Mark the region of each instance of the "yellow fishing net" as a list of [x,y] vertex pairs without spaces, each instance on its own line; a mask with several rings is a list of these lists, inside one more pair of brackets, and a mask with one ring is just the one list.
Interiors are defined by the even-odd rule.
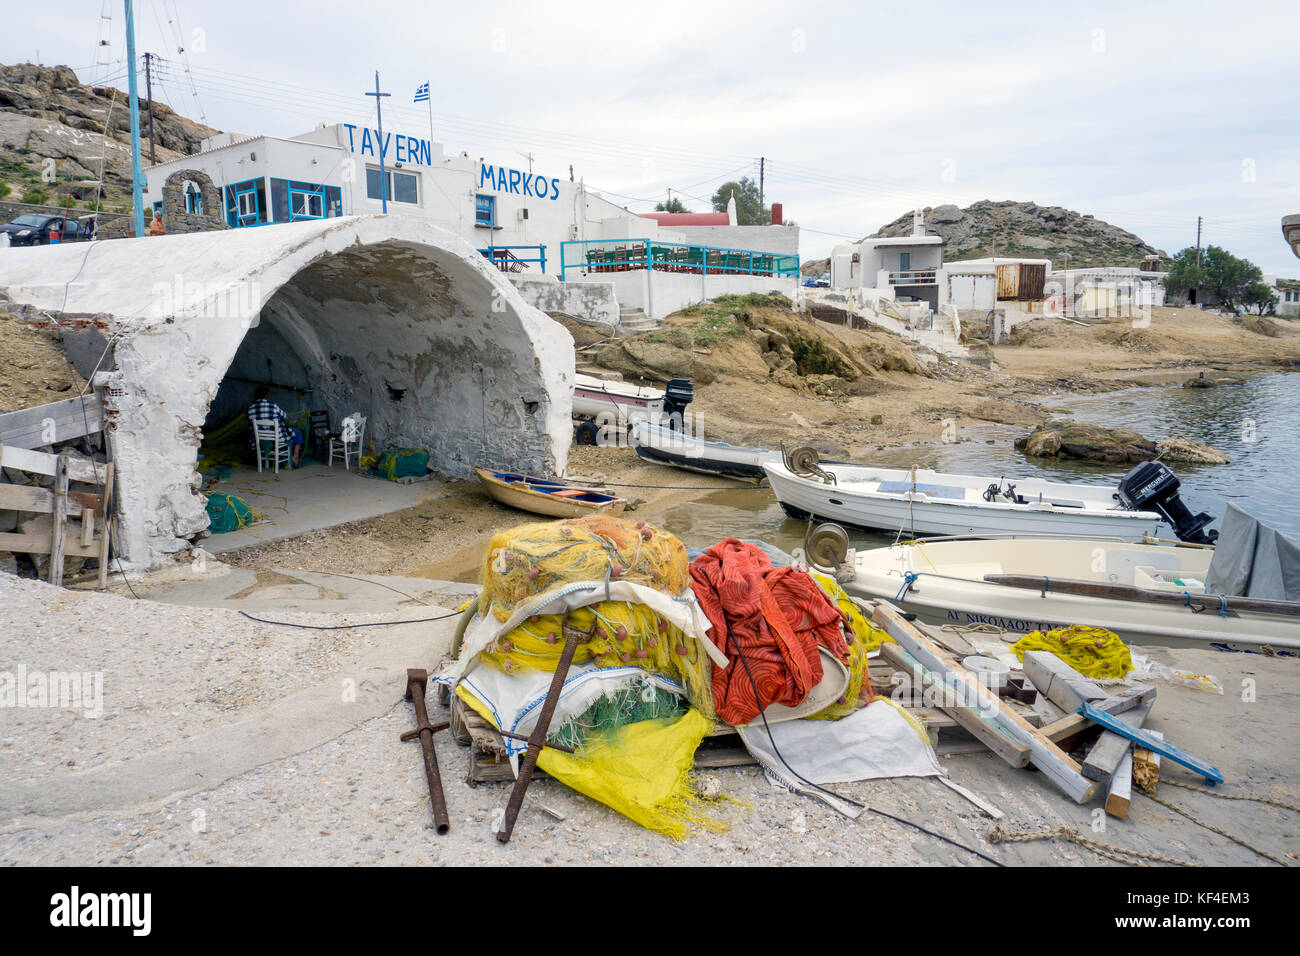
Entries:
[[887,632],[878,627],[865,616],[860,608],[831,576],[811,571],[813,578],[849,618],[852,626],[853,639],[848,641],[850,681],[842,703],[836,703],[811,716],[811,719],[835,720],[848,716],[869,702],[869,689],[863,700],[863,685],[868,673],[868,653],[889,638]]
[[1034,650],[1050,651],[1085,676],[1101,679],[1121,679],[1134,669],[1130,651],[1115,633],[1104,628],[1080,625],[1074,625],[1045,632],[1033,631],[1011,646],[1010,650],[1023,662],[1026,652]]
[[[697,643],[645,605],[619,601],[605,601],[571,611],[568,616],[569,627],[584,631],[594,628],[593,638],[578,645],[573,662],[578,665],[590,661],[599,667],[634,666],[669,677],[684,687],[691,702],[709,717],[714,717],[710,662]],[[522,669],[552,672],[556,669],[564,644],[561,614],[533,615],[488,646],[480,656],[483,661],[508,673]]]
[[675,536],[646,524],[603,515],[595,515],[561,521],[529,524],[496,534],[489,543],[482,569],[484,607],[489,605],[499,621],[507,620],[516,605],[536,595],[567,583],[592,581],[619,580],[642,584],[677,597],[689,584],[689,564],[683,545]]
[[[605,731],[600,746],[585,746],[573,755],[549,748],[542,749],[537,766],[566,785],[601,802],[647,828],[679,840],[685,838],[692,826],[712,832],[727,830],[727,824],[705,812],[706,803],[691,784],[694,753],[713,723],[693,707],[679,717],[641,721]],[[494,721],[489,709],[460,686],[456,693],[487,721]]]

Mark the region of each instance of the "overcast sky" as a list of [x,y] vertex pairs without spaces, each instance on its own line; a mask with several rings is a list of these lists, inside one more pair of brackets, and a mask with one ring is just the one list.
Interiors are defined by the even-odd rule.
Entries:
[[[913,207],[989,199],[1029,200],[1095,214],[1171,253],[1195,242],[1196,216],[1205,216],[1204,238],[1283,276],[1300,276],[1300,265],[1281,239],[1279,217],[1300,210],[1300,4],[1293,2],[946,3],[595,2],[483,3],[136,0],[137,49],[166,57],[154,96],[220,129],[291,136],[323,122],[364,123],[373,116],[374,69],[388,92],[385,128],[427,136],[427,108],[411,104],[416,85],[431,81],[435,140],[519,167],[531,152],[536,171],[567,178],[569,164],[590,185],[635,210],[647,210],[671,188],[700,210],[719,182],[757,171],[757,157],[768,157],[766,195],[803,227],[802,254],[820,257],[838,240],[866,235]],[[0,60],[71,64],[84,81],[123,76],[124,26],[121,0],[53,0],[6,9]],[[102,9],[111,46],[99,48]]]

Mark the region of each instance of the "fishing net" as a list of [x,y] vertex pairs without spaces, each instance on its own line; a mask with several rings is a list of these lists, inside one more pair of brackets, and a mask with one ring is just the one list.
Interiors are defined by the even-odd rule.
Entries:
[[[675,715],[642,720],[583,734],[581,748],[573,754],[547,747],[542,749],[536,765],[558,781],[609,806],[640,825],[679,841],[688,835],[692,827],[715,833],[727,830],[727,824],[706,811],[709,804],[692,783],[694,753],[713,726],[711,721],[693,707]],[[496,725],[490,708],[459,686],[455,693],[486,720]]]
[[535,595],[567,583],[615,580],[628,581],[654,588],[672,596],[680,595],[689,583],[688,561],[684,547],[675,536],[646,524],[603,515],[595,515],[561,521],[529,524],[496,534],[489,543],[482,568],[483,600],[501,622],[507,620],[515,607]]
[[[692,703],[707,715],[713,716],[710,663],[696,642],[645,605],[623,601],[604,601],[568,612],[568,626],[583,631],[592,630],[592,637],[579,644],[572,662],[578,665],[589,661],[600,667],[634,666],[669,677],[683,687]],[[564,647],[562,614],[534,615],[489,645],[479,659],[510,674],[522,669],[554,672]]]
[[1069,664],[1078,672],[1088,677],[1100,679],[1122,679],[1135,668],[1129,649],[1114,632],[1100,627],[1073,625],[1044,632],[1036,630],[1028,634],[1009,648],[1022,662],[1026,652],[1034,650],[1049,651]]
[[547,740],[590,755],[604,746],[611,731],[623,726],[647,720],[679,719],[687,709],[680,696],[648,680],[638,679],[599,697],[582,713],[568,718],[548,733]]
[[374,473],[391,481],[409,477],[424,477],[428,472],[429,453],[423,450],[411,448],[387,449],[373,466]]
[[814,571],[810,574],[847,617],[846,638],[848,649],[849,686],[841,699],[813,715],[811,719],[836,720],[847,716],[871,702],[873,696],[867,676],[869,664],[868,653],[890,638],[885,631],[866,618],[861,608],[831,576]]
[[212,493],[207,496],[206,509],[209,519],[209,531],[214,534],[233,532],[265,519],[265,515],[253,510],[240,497],[222,493]]

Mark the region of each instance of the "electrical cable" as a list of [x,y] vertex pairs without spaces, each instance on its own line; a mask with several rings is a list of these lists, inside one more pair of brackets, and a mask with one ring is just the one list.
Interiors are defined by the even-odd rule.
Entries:
[[321,630],[337,630],[433,622],[459,616],[462,612],[454,611],[444,615],[428,618],[409,620],[387,621],[329,626],[300,624],[289,622],[268,620],[256,617],[241,610],[237,612],[244,617],[259,623],[304,629]]
[[[1003,863],[973,848],[963,844],[914,822],[875,808],[835,792],[812,782],[793,769],[785,759],[776,744],[764,712],[761,708],[759,714],[769,741],[775,754],[788,771],[799,780],[816,790],[832,798],[913,828],[921,832],[974,855],[998,867],[1004,867]],[[743,651],[738,642],[732,642],[736,655],[741,660],[757,701],[761,701],[757,685]]]

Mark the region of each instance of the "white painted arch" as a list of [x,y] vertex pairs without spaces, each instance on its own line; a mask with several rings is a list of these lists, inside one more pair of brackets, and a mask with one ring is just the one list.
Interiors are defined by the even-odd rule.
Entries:
[[104,315],[114,340],[111,363],[122,389],[111,443],[118,474],[119,540],[126,559],[135,566],[157,564],[162,555],[184,549],[207,524],[195,466],[206,411],[251,325],[270,322],[317,377],[312,386],[335,418],[358,409],[370,415],[367,431],[379,447],[424,447],[437,471],[462,478],[477,463],[529,472],[561,473],[568,459],[574,354],[569,332],[531,305],[465,241],[438,227],[409,218],[376,215],[206,233],[0,250],[0,285],[16,303],[63,316]]

